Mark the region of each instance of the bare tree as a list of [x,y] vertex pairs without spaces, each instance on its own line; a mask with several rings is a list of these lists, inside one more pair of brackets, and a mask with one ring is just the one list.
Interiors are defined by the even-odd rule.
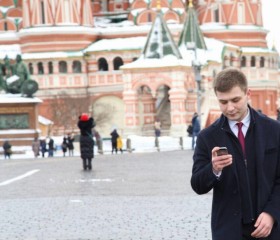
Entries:
[[64,134],[68,131],[74,132],[73,131],[77,130],[77,125],[78,117],[83,113],[91,112],[92,117],[93,116],[97,126],[101,126],[107,122],[111,120],[113,113],[113,107],[108,104],[97,103],[96,105],[92,104],[90,98],[85,96],[86,97],[82,97],[72,96],[65,92],[60,92],[57,97],[52,100],[49,106],[49,111],[52,117],[52,121],[54,122],[54,130],[56,134],[59,134],[61,129]]
[[114,111],[114,107],[111,105],[103,103],[97,103],[91,106],[92,110],[91,111],[93,115],[97,126],[101,127],[105,124],[107,123],[112,119]]

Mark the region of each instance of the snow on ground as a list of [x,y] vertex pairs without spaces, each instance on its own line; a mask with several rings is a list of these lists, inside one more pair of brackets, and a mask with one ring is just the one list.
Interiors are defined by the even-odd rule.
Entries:
[[[134,153],[152,152],[161,151],[168,151],[181,150],[182,148],[179,137],[171,137],[165,136],[159,137],[159,150],[155,145],[155,137],[149,137],[137,136],[133,135],[128,137],[131,141],[131,147]],[[23,154],[13,154],[10,159],[18,159],[33,158],[34,156],[32,151],[31,146],[23,146],[19,147],[13,146],[11,150],[18,152],[26,152]],[[53,137],[57,149],[54,153],[54,157],[63,157],[63,153],[61,149],[61,145],[63,136]],[[111,154],[111,140],[103,140],[103,154]],[[191,141],[192,141],[191,137],[183,137],[183,149],[191,149]],[[74,142],[74,156],[80,157],[79,146],[79,142]],[[126,150],[126,145],[127,139],[123,139],[123,146],[124,154],[128,153]],[[94,154],[99,155],[96,144],[95,145]],[[0,159],[4,159],[4,155],[0,155]],[[0,151],[3,151],[2,147],[0,147]],[[65,155],[68,156],[68,151]]]

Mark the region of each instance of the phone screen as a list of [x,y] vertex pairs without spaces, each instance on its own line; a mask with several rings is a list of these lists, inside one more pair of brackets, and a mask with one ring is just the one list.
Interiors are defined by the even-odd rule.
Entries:
[[227,155],[228,153],[228,151],[226,147],[219,147],[221,148],[217,151],[217,155],[219,156],[223,155]]

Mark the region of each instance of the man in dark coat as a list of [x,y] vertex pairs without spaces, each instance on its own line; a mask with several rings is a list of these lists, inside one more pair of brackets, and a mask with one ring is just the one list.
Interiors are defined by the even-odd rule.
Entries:
[[73,156],[74,154],[74,136],[72,134],[68,134],[67,141],[67,145],[69,153],[69,156]]
[[193,114],[192,121],[192,149],[194,149],[196,139],[201,129],[200,124],[199,117],[197,113],[196,112]]
[[[210,126],[199,133],[193,157],[194,162],[192,171],[191,184],[194,191],[199,194],[206,194],[213,189],[212,216],[211,223],[213,240],[244,240],[259,239],[280,240],[280,139],[280,123],[257,112],[248,105],[250,94],[246,77],[242,72],[234,68],[227,68],[218,74],[214,80],[214,88],[222,114],[220,118]],[[219,147],[227,147],[228,151],[225,155],[218,155]]]
[[53,157],[54,152],[55,148],[54,143],[54,141],[50,136],[48,144],[48,149],[49,153],[48,157]]
[[92,134],[92,130],[95,126],[94,120],[93,118],[88,116],[87,114],[83,113],[79,118],[78,124],[77,124],[80,130],[80,147],[81,157],[83,161],[83,168],[84,170],[88,169],[91,170],[92,168],[92,159],[94,156],[94,142]]
[[11,159],[10,158],[12,152],[11,149],[12,147],[8,140],[6,140],[3,144],[4,156],[5,160],[7,158]]
[[115,129],[110,133],[111,137],[112,151],[112,155],[115,150],[116,155],[118,151],[117,146],[117,140],[119,136],[119,134],[118,134],[116,129]]

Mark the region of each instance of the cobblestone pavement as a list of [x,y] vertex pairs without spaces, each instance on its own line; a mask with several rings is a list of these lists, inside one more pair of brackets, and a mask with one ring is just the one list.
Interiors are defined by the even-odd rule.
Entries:
[[192,160],[192,150],[180,151],[110,155],[99,155],[94,159],[93,172],[81,170],[81,160],[77,157],[34,159],[0,160],[0,240],[87,240],[167,240],[171,239],[180,240],[210,240],[210,212],[212,193],[198,196],[191,190],[190,183]]

